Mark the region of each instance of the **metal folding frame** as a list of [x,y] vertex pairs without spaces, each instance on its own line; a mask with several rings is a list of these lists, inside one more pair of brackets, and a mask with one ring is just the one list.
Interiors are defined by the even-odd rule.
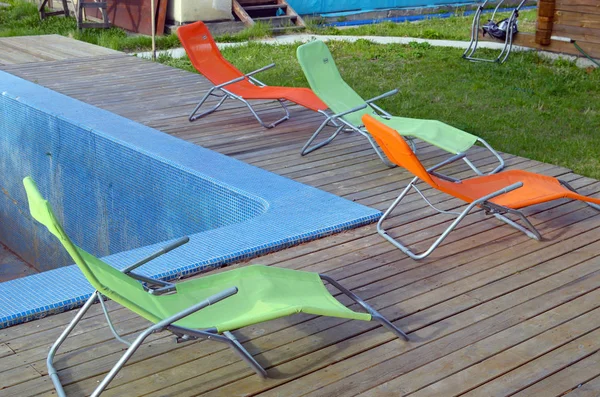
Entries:
[[[229,98],[237,99],[246,105],[252,114],[261,125],[265,128],[272,128],[290,118],[290,114],[284,99],[276,99],[285,112],[285,116],[275,121],[270,124],[266,124],[260,117],[249,102],[240,96],[233,93],[224,87],[241,81],[247,79],[252,83],[260,87],[266,86],[267,85],[252,76],[256,74],[274,67],[276,63],[272,63],[263,67],[221,84],[211,87],[209,91],[204,95],[189,117],[189,121],[191,122],[214,112]],[[209,97],[213,96],[219,98],[220,98],[219,102],[211,108],[198,114],[196,114]],[[321,113],[327,115],[322,111],[318,111]],[[217,94],[217,92],[221,92],[221,94]]]
[[[476,141],[480,143],[497,159],[499,164],[491,171],[487,174],[489,175],[494,174],[504,169],[505,165],[504,159],[500,156],[501,155],[483,139],[478,136]],[[478,176],[487,175],[480,171],[465,155],[462,159]]]
[[[267,372],[243,346],[231,332],[226,331],[221,334],[214,328],[200,330],[173,325],[178,321],[207,307],[234,295],[238,292],[237,287],[230,287],[188,308],[145,329],[132,342],[128,342],[118,334],[111,320],[102,295],[98,290],[94,291],[90,297],[51,347],[47,357],[47,363],[48,373],[59,397],[66,397],[64,389],[53,363],[55,355],[59,348],[86,313],[94,302],[98,299],[111,331],[118,341],[128,346],[126,351],[92,393],[91,397],[96,397],[100,395],[141,345],[147,337],[152,334],[167,330],[175,335],[177,343],[200,339],[211,340],[226,344],[231,348],[262,378],[267,378]],[[173,292],[175,288],[175,284],[142,276],[132,272],[136,268],[188,242],[189,237],[183,237],[141,260],[122,270],[122,272],[144,283],[144,287],[148,292],[156,295]],[[321,280],[328,282],[370,314],[373,320],[377,322],[400,338],[409,341],[408,336],[386,318],[356,295],[327,275],[319,274]]]
[[[518,182],[505,187],[478,199],[472,202],[460,213],[440,210],[431,203],[416,186],[420,179],[415,176],[388,209],[387,209],[378,222],[377,228],[378,233],[395,246],[411,258],[417,260],[423,259],[432,253],[470,212],[476,207],[482,208],[486,214],[491,215],[524,233],[529,237],[537,240],[541,240],[541,235],[521,211],[499,205],[489,202],[493,198],[517,189],[523,186],[523,182]],[[391,237],[383,227],[383,223],[389,216],[411,189],[415,190],[431,208],[440,213],[458,215],[455,219],[448,227],[431,245],[428,249],[419,254],[413,252],[398,240]],[[442,174],[436,171],[440,168],[465,157],[464,152],[446,160],[428,169],[427,172],[440,178],[460,184],[460,180]],[[521,225],[504,215],[509,214],[517,216],[525,226]]]
[[[149,335],[166,330],[174,323],[208,306],[216,303],[237,293],[237,287],[232,287],[210,297],[176,314],[149,327],[137,336],[135,340],[130,343],[122,339],[116,332],[113,327],[104,305],[101,304],[111,329],[120,342],[125,343],[128,347],[124,354],[112,368],[92,393],[91,396],[95,397],[99,396]],[[48,355],[47,360],[48,373],[52,380],[55,388],[59,397],[66,397],[64,390],[53,363],[54,356],[59,348],[77,324],[83,317],[97,298],[102,302],[102,298],[98,290],[94,292],[67,327],[52,346]]]
[[[472,24],[470,44],[461,57],[474,62],[496,62],[501,64],[505,62],[512,50],[514,30],[513,29],[517,20],[520,9],[522,7],[526,0],[522,0],[512,12],[508,20],[508,29],[503,49],[497,57],[493,59],[479,58],[473,56],[477,48],[479,41],[480,18],[483,10],[489,1],[490,0],[485,0],[476,10]],[[492,22],[498,10],[505,0],[500,0],[494,10],[490,19]]]
[[[301,151],[302,156],[310,153],[328,144],[343,130],[349,132],[355,131],[367,138],[367,139],[382,162],[392,169],[396,165],[391,163],[383,153],[363,125],[356,126],[344,120],[343,116],[353,113],[366,108],[369,106],[375,110],[382,118],[390,118],[393,116],[374,103],[379,100],[399,93],[397,88],[376,97],[366,100],[364,104],[340,113],[334,114],[325,114],[326,118],[309,139],[303,147]],[[333,126],[335,129],[332,135],[326,139],[310,147],[311,144],[316,138],[327,126]],[[412,138],[404,137],[411,146],[414,152],[416,147]]]
[[[343,116],[356,112],[370,106],[382,117],[388,119],[394,117],[373,102],[398,93],[398,88],[378,96],[367,100],[364,104],[340,113],[329,115],[325,114],[326,118],[309,139],[303,147],[301,151],[302,156],[310,153],[330,143],[342,130],[351,131],[355,131],[366,137],[378,156],[384,164],[391,168],[397,166],[390,162],[380,149],[363,125],[355,126],[343,119]],[[477,136],[477,141],[481,143],[485,148],[489,150],[499,163],[489,174],[497,173],[505,167],[505,162],[498,152],[491,147],[486,141]],[[328,138],[310,147],[311,144],[316,138],[331,122],[336,129]],[[484,175],[465,155],[462,160],[478,175]],[[416,146],[413,137],[403,137],[415,153],[417,152]]]
[[[571,186],[570,184],[565,181],[561,180],[558,181],[566,188],[570,190],[575,193],[579,194],[576,189]],[[600,211],[600,205],[588,202],[585,202],[587,205],[599,211]]]

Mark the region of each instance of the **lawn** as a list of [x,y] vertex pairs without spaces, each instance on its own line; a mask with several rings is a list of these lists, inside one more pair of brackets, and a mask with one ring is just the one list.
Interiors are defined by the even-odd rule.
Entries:
[[[400,94],[381,102],[382,106],[393,114],[407,117],[437,119],[482,137],[495,147],[502,151],[570,168],[580,174],[600,179],[600,70],[581,69],[566,61],[550,62],[532,53],[513,53],[505,65],[467,62],[461,58],[461,50],[414,43],[410,45],[379,45],[361,39],[356,43],[329,42],[330,47],[343,76],[365,99],[399,87]],[[223,54],[242,70],[246,72],[275,61],[277,67],[261,74],[260,78],[268,84],[290,86],[308,86],[295,57],[295,46],[269,46],[252,42],[249,46],[224,49]],[[194,71],[188,60],[161,57],[159,61],[176,67]]]
[[[358,26],[340,29],[333,27],[322,26],[309,23],[309,31],[316,34],[339,35],[374,36],[386,36],[413,37],[433,39],[458,40],[469,40],[473,16],[462,16],[458,10],[457,14],[448,18],[439,18],[427,19],[416,23],[406,22],[401,23],[387,22],[376,24]],[[519,25],[519,30],[523,32],[534,33],[537,13],[535,9],[520,12],[518,21]],[[509,17],[511,13],[498,13],[495,18],[496,21]],[[481,20],[484,24],[492,14],[482,14]]]

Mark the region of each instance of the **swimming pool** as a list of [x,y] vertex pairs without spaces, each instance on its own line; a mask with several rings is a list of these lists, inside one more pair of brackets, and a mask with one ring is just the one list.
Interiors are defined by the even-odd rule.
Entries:
[[0,198],[0,241],[38,269],[48,271],[0,284],[0,328],[78,306],[93,291],[54,237],[30,218],[21,179],[30,174],[54,208],[72,239],[79,245],[117,267],[124,267],[178,237],[190,235],[190,243],[142,267],[145,275],[172,279],[188,275],[213,267],[250,258],[329,234],[373,222],[380,216],[379,211],[354,203],[181,140],[0,71],[0,175],[3,193]]

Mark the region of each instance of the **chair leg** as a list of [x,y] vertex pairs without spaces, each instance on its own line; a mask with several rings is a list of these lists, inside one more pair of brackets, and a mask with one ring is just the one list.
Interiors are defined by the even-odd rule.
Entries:
[[264,379],[267,379],[267,374],[263,367],[255,360],[251,354],[246,350],[232,333],[228,331],[222,332],[227,338],[231,342],[230,345],[243,360],[260,376]]
[[414,178],[387,210],[385,212],[379,220],[377,226],[378,233],[392,244],[414,260],[419,260],[424,258],[431,254],[444,240],[448,236],[451,231],[455,229],[460,222],[477,204],[476,202],[469,204],[455,219],[451,224],[432,244],[427,250],[419,254],[413,253],[408,247],[404,245],[398,240],[391,237],[383,227],[383,223],[413,187],[413,185],[419,178]]
[[[47,358],[48,373],[52,380],[58,396],[61,397],[66,397],[64,390],[59,378],[56,370],[53,365],[53,360],[57,350],[66,339],[73,329],[89,309],[94,302],[96,298],[102,299],[96,290],[80,310],[75,317],[59,337],[51,348]],[[139,347],[144,340],[152,333],[157,331],[157,326],[155,325],[142,332],[129,347],[126,352],[97,387],[91,395],[93,397],[99,396],[110,382],[114,378],[118,372]]]
[[269,129],[274,127],[290,118],[290,114],[288,109],[284,102],[284,100],[278,99],[279,103],[285,112],[286,115],[270,124],[266,124],[259,116],[250,103],[241,97],[235,96],[235,98],[243,102],[249,109],[258,122],[265,128]]
[[[559,180],[560,183],[565,187],[573,192],[577,194],[579,194],[576,189],[572,187],[569,183],[565,182],[566,181]],[[586,201],[586,204],[595,209],[599,211],[600,211],[600,205]]]
[[99,396],[122,368],[131,357],[137,350],[148,336],[155,332],[158,332],[164,328],[161,324],[155,324],[145,330],[133,341],[124,354],[113,367],[110,371],[100,383],[91,395],[91,397],[95,397]]
[[407,136],[403,136],[403,137],[407,142],[410,146],[410,147],[414,154],[417,154],[417,148],[413,137]]
[[101,294],[97,293],[99,301],[110,329],[116,339],[122,343],[128,346],[132,345],[131,344],[131,343],[122,338],[118,333],[114,327],[111,320],[107,309]]
[[227,344],[230,347],[262,378],[267,378],[268,376],[264,369],[243,346],[232,333],[228,331],[224,331],[222,336],[219,334],[216,328],[211,329],[199,330],[171,325],[166,328],[171,332],[178,336],[177,341],[180,342],[198,339],[206,339]]
[[319,274],[320,278],[326,281],[331,284],[336,288],[365,309],[371,315],[373,320],[379,322],[383,326],[400,338],[404,339],[405,341],[409,341],[408,335],[394,325],[386,318],[356,295],[352,292],[340,284],[334,279],[324,274]]
[[48,373],[53,383],[59,397],[64,397],[66,396],[56,370],[54,367],[53,362],[54,357],[58,349],[66,339],[71,332],[89,309],[98,296],[97,291],[94,292],[84,305],[78,312],[73,320],[69,324],[52,346],[47,357],[47,363]]
[[525,216],[522,212],[513,210],[508,211],[520,217],[521,221],[527,226],[525,227],[520,225],[512,220],[501,214],[497,213],[493,214],[496,218],[502,221],[525,234],[529,237],[538,241],[541,241],[542,237],[538,230],[531,223]]
[[[498,152],[491,147],[486,141],[480,138],[476,139],[487,149],[491,152],[493,156],[497,159],[499,163],[488,175],[494,174],[500,171],[505,167],[505,163],[503,159]],[[481,176],[485,174],[479,170],[467,157],[464,157],[463,160],[476,174]]]
[[225,101],[229,96],[228,94],[224,94],[216,105],[209,109],[199,114],[196,114],[198,111],[210,96],[219,96],[214,94],[214,88],[211,88],[202,98],[198,104],[192,112],[189,117],[189,121],[191,122],[212,113],[218,109]]
[[327,125],[331,122],[335,123],[335,120],[329,115],[321,124],[309,139],[303,147],[301,151],[301,155],[303,156],[312,152],[328,144],[343,130],[344,126],[343,124],[337,127],[333,134],[328,138],[321,142],[311,147],[309,147],[315,139],[323,130]]

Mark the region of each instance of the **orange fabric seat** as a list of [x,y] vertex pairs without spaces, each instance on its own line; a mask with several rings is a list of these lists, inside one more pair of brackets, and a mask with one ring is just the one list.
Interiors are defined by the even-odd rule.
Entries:
[[523,186],[515,190],[494,198],[489,201],[495,204],[517,209],[558,199],[567,198],[592,202],[600,205],[600,199],[589,198],[575,193],[562,186],[559,181],[555,178],[520,170],[510,170],[496,174],[483,176],[464,180],[459,184],[451,182],[432,176],[442,191],[468,202],[472,202],[487,195],[518,182],[522,182]]
[[266,86],[262,87],[254,85],[245,80],[228,86],[227,90],[246,99],[261,100],[284,99],[295,103],[314,111],[326,110],[327,106],[308,88],[296,88],[273,86]]
[[[462,158],[465,154],[460,154],[428,170],[421,163],[404,139],[393,129],[367,114],[361,118],[366,128],[379,145],[390,161],[410,171],[415,177],[402,192],[380,219],[377,226],[377,232],[413,259],[421,259],[429,255],[474,207],[481,207],[500,220],[533,238],[540,240],[541,236],[533,225],[519,209],[529,206],[565,198],[584,201],[594,208],[600,211],[600,199],[581,195],[565,182],[552,177],[520,170],[505,171],[495,174],[474,177],[466,180],[454,180],[435,171],[442,166]],[[421,254],[414,253],[399,241],[389,235],[382,225],[384,221],[399,204],[412,188],[417,190],[429,205],[440,212],[445,212],[438,209],[430,203],[416,186],[420,179],[434,188],[469,203],[469,204],[431,246]],[[508,214],[519,217],[524,226],[507,217]]]
[[[216,86],[245,75],[222,56],[208,29],[204,23],[199,21],[194,23],[182,26],[177,29],[177,34],[191,62],[198,72],[204,76]],[[244,80],[225,86],[226,90],[245,99],[262,100],[269,100],[284,99],[298,104],[314,111],[323,111],[328,108],[310,89],[306,88],[267,86],[263,87],[253,84],[247,76]]]

